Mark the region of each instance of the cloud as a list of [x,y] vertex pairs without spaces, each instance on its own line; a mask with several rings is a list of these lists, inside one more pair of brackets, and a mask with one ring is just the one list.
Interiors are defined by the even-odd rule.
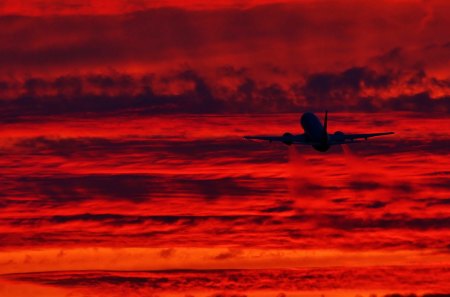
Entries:
[[127,175],[90,175],[88,176],[61,176],[52,178],[44,177],[22,177],[17,181],[22,185],[28,184],[30,187],[35,189],[35,193],[55,202],[67,203],[69,201],[82,201],[88,199],[92,199],[95,197],[102,197],[106,199],[124,199],[137,202],[145,200],[151,192],[151,189],[156,186],[154,177],[149,176]]
[[440,229],[447,229],[450,218],[445,216],[428,218],[413,218],[403,215],[394,215],[386,214],[380,218],[349,218],[344,216],[334,215],[326,215],[317,217],[318,226],[348,230],[361,229],[374,229],[378,228],[387,229],[410,229],[427,230],[431,229],[435,230]]
[[270,194],[263,189],[256,188],[255,181],[249,177],[242,177],[238,178],[226,177],[210,178],[190,176],[172,176],[168,177],[144,174],[91,174],[87,175],[33,176],[21,177],[16,180],[16,187],[14,191],[20,196],[27,196],[29,192],[26,188],[31,189],[36,197],[40,198],[42,205],[50,204],[62,204],[80,202],[90,200],[112,201],[121,200],[138,203],[158,198],[171,199],[172,196],[177,196],[181,193],[185,195],[190,195],[208,200],[221,198],[225,195],[229,197],[235,197],[255,195],[265,195]]
[[108,115],[119,113],[133,115],[186,113],[201,114],[215,113],[276,112],[289,112],[295,110],[320,109],[324,106],[333,111],[406,111],[445,112],[450,109],[450,85],[446,81],[430,77],[423,73],[423,78],[418,81],[411,80],[411,73],[402,73],[376,72],[367,68],[351,68],[339,73],[322,73],[312,74],[286,82],[284,86],[278,83],[268,84],[254,77],[245,76],[230,84],[203,75],[192,69],[183,70],[168,76],[164,75],[160,76],[147,74],[140,76],[132,76],[128,74],[73,76],[64,76],[53,79],[31,78],[24,81],[3,81],[3,98],[0,102],[4,122],[18,121],[22,118],[32,116],[45,116],[70,114],[81,115],[88,113]]
[[[65,288],[84,288],[100,294],[104,290],[125,292],[128,288],[139,289],[141,294],[151,292],[163,295],[172,292],[182,291],[187,293],[201,290],[207,292],[216,291],[213,296],[242,296],[253,291],[262,291],[275,297],[281,291],[299,292],[322,291],[333,289],[361,290],[365,292],[373,292],[390,290],[395,287],[403,291],[445,291],[445,278],[448,274],[443,267],[398,267],[388,266],[383,267],[327,268],[312,268],[281,270],[277,269],[215,270],[194,270],[129,272],[111,271],[72,272],[51,272],[8,275],[7,279],[25,282],[45,284]],[[425,297],[444,296],[443,294],[429,294],[417,295]],[[432,282],[423,282],[423,277],[434,280]],[[410,295],[391,294],[385,296],[406,296]]]
[[[9,10],[10,4],[6,4],[6,11],[15,11],[14,15],[1,15],[2,32],[3,43],[0,47],[0,61],[3,73],[35,73],[39,75],[71,69],[85,71],[103,69],[156,69],[170,65],[196,65],[201,68],[220,67],[217,63],[234,64],[238,69],[256,65],[260,70],[271,63],[271,69],[284,69],[303,72],[320,71],[334,72],[338,70],[367,64],[367,60],[380,55],[387,49],[403,47],[407,49],[429,49],[415,52],[412,60],[434,69],[442,67],[428,51],[438,52],[438,45],[448,44],[448,20],[444,12],[448,5],[447,1],[433,1],[428,4],[417,2],[366,1],[362,3],[355,1],[336,1],[332,3],[301,1],[278,4],[267,1],[245,5],[227,5],[213,9],[193,9],[178,2],[174,5],[164,1],[157,5],[147,2],[140,5],[125,3],[104,7],[97,1],[92,1],[91,5],[84,3],[71,4],[73,13],[63,13],[72,10],[63,3],[46,2],[43,9],[38,5],[21,6]],[[425,26],[421,21],[424,9],[433,11]],[[439,55],[435,55],[439,60],[448,59],[442,50]],[[33,16],[26,16],[31,9]]]
[[[153,246],[173,248],[188,242],[194,246],[222,245],[236,247],[254,246],[264,248],[332,248],[353,250],[388,249],[448,250],[446,236],[448,219],[441,211],[448,195],[446,168],[446,134],[440,127],[443,119],[434,115],[420,116],[421,124],[416,126],[417,114],[384,113],[380,114],[332,113],[332,128],[350,132],[368,131],[377,124],[381,131],[394,128],[397,136],[352,146],[353,153],[343,153],[337,147],[323,158],[307,147],[287,151],[284,145],[245,142],[241,135],[262,133],[261,122],[267,134],[298,130],[298,114],[269,115],[199,115],[136,117],[85,118],[56,116],[45,122],[35,120],[4,124],[1,166],[9,173],[0,178],[2,212],[0,234],[6,248],[31,246],[38,247],[103,246],[112,245],[139,246],[151,240]],[[376,240],[365,235],[368,231],[376,235]]]
[[268,208],[262,210],[262,212],[267,213],[279,213],[286,212],[294,210],[295,209],[291,206],[293,203],[293,201],[288,202],[290,203],[282,203],[281,205]]
[[[333,100],[341,101],[350,98],[358,98],[364,87],[370,88],[387,89],[392,85],[394,80],[390,73],[379,74],[366,67],[352,67],[340,73],[323,73],[313,74],[308,77],[303,90],[304,95],[310,104],[316,104],[324,106],[328,104],[333,104]],[[324,100],[327,102],[322,102],[319,100]]]
[[[176,1],[113,1],[106,7],[98,1],[55,1],[33,0],[28,8],[10,1],[0,3],[0,106],[1,122],[0,231],[2,271],[61,270],[89,268],[118,270],[112,271],[49,272],[2,276],[36,286],[62,288],[65,295],[100,295],[155,296],[205,291],[201,296],[242,296],[261,291],[269,297],[287,291],[366,290],[362,293],[411,292],[447,292],[448,270],[440,264],[448,257],[450,219],[443,209],[448,203],[448,136],[445,127],[450,106],[448,1],[333,1],[302,1],[282,3],[209,4],[201,8]],[[287,151],[284,145],[243,142],[242,135],[300,133],[298,114],[304,110],[332,110],[330,129],[351,133],[394,130],[397,134],[353,146],[351,151],[334,146],[325,159],[306,147]],[[341,268],[270,270],[217,270],[213,268],[306,267],[332,264]],[[198,270],[119,272],[123,269],[144,268],[202,268]]]
[[[126,114],[286,112],[308,109],[322,109],[356,111],[408,111],[445,112],[449,110],[449,71],[441,66],[449,59],[446,50],[446,19],[437,7],[446,6],[446,2],[435,1],[426,5],[421,3],[387,2],[380,6],[375,1],[357,5],[339,1],[327,4],[307,2],[228,8],[196,10],[162,7],[139,10],[123,15],[86,14],[21,16],[1,16],[0,20],[6,30],[1,32],[5,42],[0,45],[0,61],[3,66],[0,75],[0,109],[3,121],[12,121],[31,115],[77,114],[122,112]],[[422,19],[424,7],[430,12],[425,23],[411,22],[412,18]],[[380,19],[390,26],[385,30]]]
[[213,258],[216,260],[224,260],[232,258],[240,255],[243,252],[239,249],[229,249],[229,251],[227,252],[220,253]]

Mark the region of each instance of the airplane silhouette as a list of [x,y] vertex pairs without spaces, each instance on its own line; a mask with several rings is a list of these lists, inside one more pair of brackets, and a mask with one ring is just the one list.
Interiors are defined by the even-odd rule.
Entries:
[[371,137],[394,134],[394,132],[387,132],[363,134],[346,134],[340,131],[337,131],[333,134],[328,134],[327,129],[327,116],[328,112],[326,110],[323,127],[318,117],[313,112],[304,112],[300,119],[300,123],[304,131],[304,134],[294,135],[288,132],[285,133],[281,136],[244,136],[245,139],[254,140],[279,141],[287,145],[297,144],[306,145],[311,145],[316,151],[325,152],[333,145],[361,142],[362,141],[354,141],[357,139],[364,139],[366,140]]

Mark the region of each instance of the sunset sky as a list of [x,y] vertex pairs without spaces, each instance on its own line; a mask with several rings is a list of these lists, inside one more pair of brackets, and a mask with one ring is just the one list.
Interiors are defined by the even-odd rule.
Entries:
[[[335,0],[162,1],[139,0],[1,0],[0,7],[0,297],[116,297],[123,296],[234,297],[353,296],[439,297],[450,295],[450,17],[450,1],[444,0]],[[358,144],[334,147],[324,154],[307,147],[244,141],[243,135],[302,133],[298,118],[305,111],[314,111],[322,120],[324,111],[329,110],[329,132],[363,133],[395,131],[393,135]]]

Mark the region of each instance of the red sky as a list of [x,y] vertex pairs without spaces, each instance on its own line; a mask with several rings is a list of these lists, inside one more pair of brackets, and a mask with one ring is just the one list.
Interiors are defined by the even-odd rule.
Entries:
[[[108,1],[5,1],[0,4],[0,157],[0,296],[286,296],[383,296],[396,293],[430,297],[449,293],[449,167],[450,55],[449,20],[450,4],[446,1],[214,1]],[[310,109],[320,114],[329,109],[329,129],[357,133],[395,130],[395,135],[321,154],[308,148],[242,141],[242,135],[300,133],[299,114]]]

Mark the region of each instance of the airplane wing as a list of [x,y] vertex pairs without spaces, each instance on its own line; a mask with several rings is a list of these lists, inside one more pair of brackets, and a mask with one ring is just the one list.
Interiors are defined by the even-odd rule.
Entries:
[[283,137],[277,136],[244,136],[244,139],[251,140],[256,140],[273,141],[283,141]]
[[378,133],[360,134],[344,134],[343,137],[346,140],[365,139],[367,140],[368,138],[373,137],[387,135],[394,134],[394,132],[380,132],[382,133]]
[[369,138],[379,136],[394,134],[394,132],[369,133],[367,134],[345,134],[341,132],[337,132],[334,134],[329,134],[330,140],[329,144],[332,145],[336,145],[350,143],[354,143],[361,142],[361,138],[366,140]]
[[[244,136],[244,139],[251,140],[259,140],[273,142],[273,141],[280,142],[290,145],[291,144],[314,145],[323,145],[323,143],[317,142],[312,142],[307,140],[304,134],[297,135],[293,135],[289,133],[286,133],[282,136]],[[394,134],[394,132],[369,133],[367,134],[345,134],[341,132],[338,134],[330,134],[328,145],[336,145],[341,144],[361,142],[360,138],[361,139],[367,139],[371,137],[381,136],[386,135]]]
[[282,136],[244,136],[244,139],[251,140],[261,140],[265,141],[274,142],[272,141],[282,142],[286,144],[297,144],[312,145],[316,143],[307,142],[305,139],[304,135],[298,135],[286,134]]

